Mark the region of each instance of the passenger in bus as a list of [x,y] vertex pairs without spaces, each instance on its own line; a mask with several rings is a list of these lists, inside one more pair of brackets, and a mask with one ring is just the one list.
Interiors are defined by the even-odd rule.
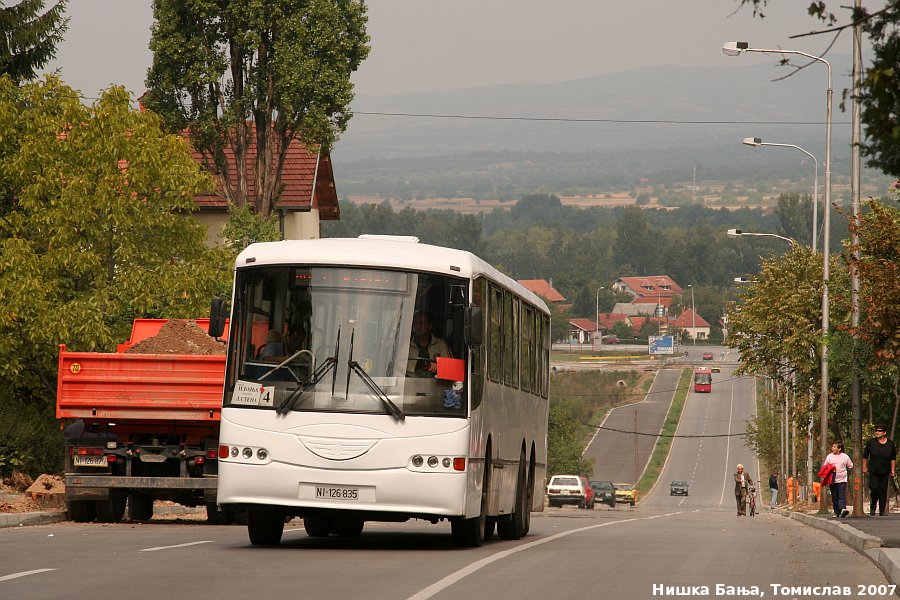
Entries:
[[417,377],[434,377],[437,371],[436,358],[440,357],[453,358],[448,345],[442,338],[433,335],[433,322],[430,314],[425,311],[419,311],[413,316],[411,341],[409,351],[408,374]]
[[274,357],[284,356],[285,354],[284,346],[281,333],[276,330],[269,330],[266,335],[266,341],[260,348],[258,352],[258,356],[263,359]]

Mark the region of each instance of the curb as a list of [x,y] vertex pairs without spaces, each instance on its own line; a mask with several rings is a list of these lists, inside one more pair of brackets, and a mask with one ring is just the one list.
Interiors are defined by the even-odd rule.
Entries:
[[62,511],[52,511],[19,513],[4,513],[0,514],[0,528],[39,525],[54,523],[67,520],[67,511]]

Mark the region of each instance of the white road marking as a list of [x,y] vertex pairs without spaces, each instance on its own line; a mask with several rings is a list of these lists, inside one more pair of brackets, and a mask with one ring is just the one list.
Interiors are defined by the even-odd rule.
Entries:
[[[457,582],[494,562],[508,557],[521,551],[528,550],[540,545],[577,533],[606,526],[653,518],[656,517],[641,517],[609,522],[584,527],[563,532],[506,550],[477,561],[449,575],[432,585],[409,597],[408,600],[425,600],[434,596]],[[680,513],[670,513],[675,515]]]
[[5,576],[0,576],[0,582],[14,579],[27,576],[56,570],[52,568],[48,568],[44,569],[39,569],[10,574]]
[[177,548],[187,547],[202,544],[211,543],[215,542],[208,540],[206,541],[201,541],[191,542],[182,544],[167,546],[155,547],[147,548],[139,550],[141,552],[149,552]]

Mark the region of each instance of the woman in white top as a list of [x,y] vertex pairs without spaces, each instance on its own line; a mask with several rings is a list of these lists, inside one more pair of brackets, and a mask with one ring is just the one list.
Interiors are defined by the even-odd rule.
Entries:
[[834,465],[835,469],[830,486],[832,497],[833,508],[835,517],[846,517],[849,513],[846,507],[846,491],[848,479],[848,469],[853,468],[853,464],[849,456],[843,452],[843,442],[834,442],[831,447],[831,452],[825,459],[824,463]]

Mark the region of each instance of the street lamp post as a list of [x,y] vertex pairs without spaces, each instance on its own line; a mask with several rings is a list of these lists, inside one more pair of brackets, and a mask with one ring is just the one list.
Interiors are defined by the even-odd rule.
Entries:
[[814,186],[812,206],[812,228],[811,247],[815,250],[817,243],[817,233],[818,225],[817,221],[818,193],[818,162],[815,156],[806,150],[796,145],[791,144],[763,142],[760,138],[743,138],[742,144],[755,147],[762,146],[785,147],[794,148],[802,152],[811,158],[814,162],[815,167],[814,178]]
[[595,321],[595,331],[594,338],[597,348],[598,353],[602,347],[602,331],[600,330],[599,315],[599,292],[606,288],[602,286],[596,289]]
[[[829,402],[828,345],[827,341],[829,330],[829,299],[828,295],[829,277],[829,264],[831,188],[832,103],[833,97],[831,64],[824,58],[799,51],[791,50],[750,48],[748,41],[728,42],[721,49],[727,56],[737,56],[744,52],[751,52],[781,54],[795,54],[824,64],[827,68],[826,111],[825,185],[825,192],[823,219],[823,280],[822,303],[822,338],[820,364],[821,376],[820,425],[820,445],[823,459],[828,453],[828,406]],[[820,496],[820,510],[825,508],[824,493]]]
[[690,283],[688,286],[691,291],[692,303],[692,345],[696,346],[696,317],[694,299],[694,292],[693,287]]
[[[793,246],[799,246],[798,242],[790,238],[776,234],[770,233],[763,233],[747,232],[737,229],[729,229],[726,233],[727,237],[734,238],[745,236],[770,237],[779,239],[787,242]],[[737,281],[743,278],[735,278],[736,283]]]

